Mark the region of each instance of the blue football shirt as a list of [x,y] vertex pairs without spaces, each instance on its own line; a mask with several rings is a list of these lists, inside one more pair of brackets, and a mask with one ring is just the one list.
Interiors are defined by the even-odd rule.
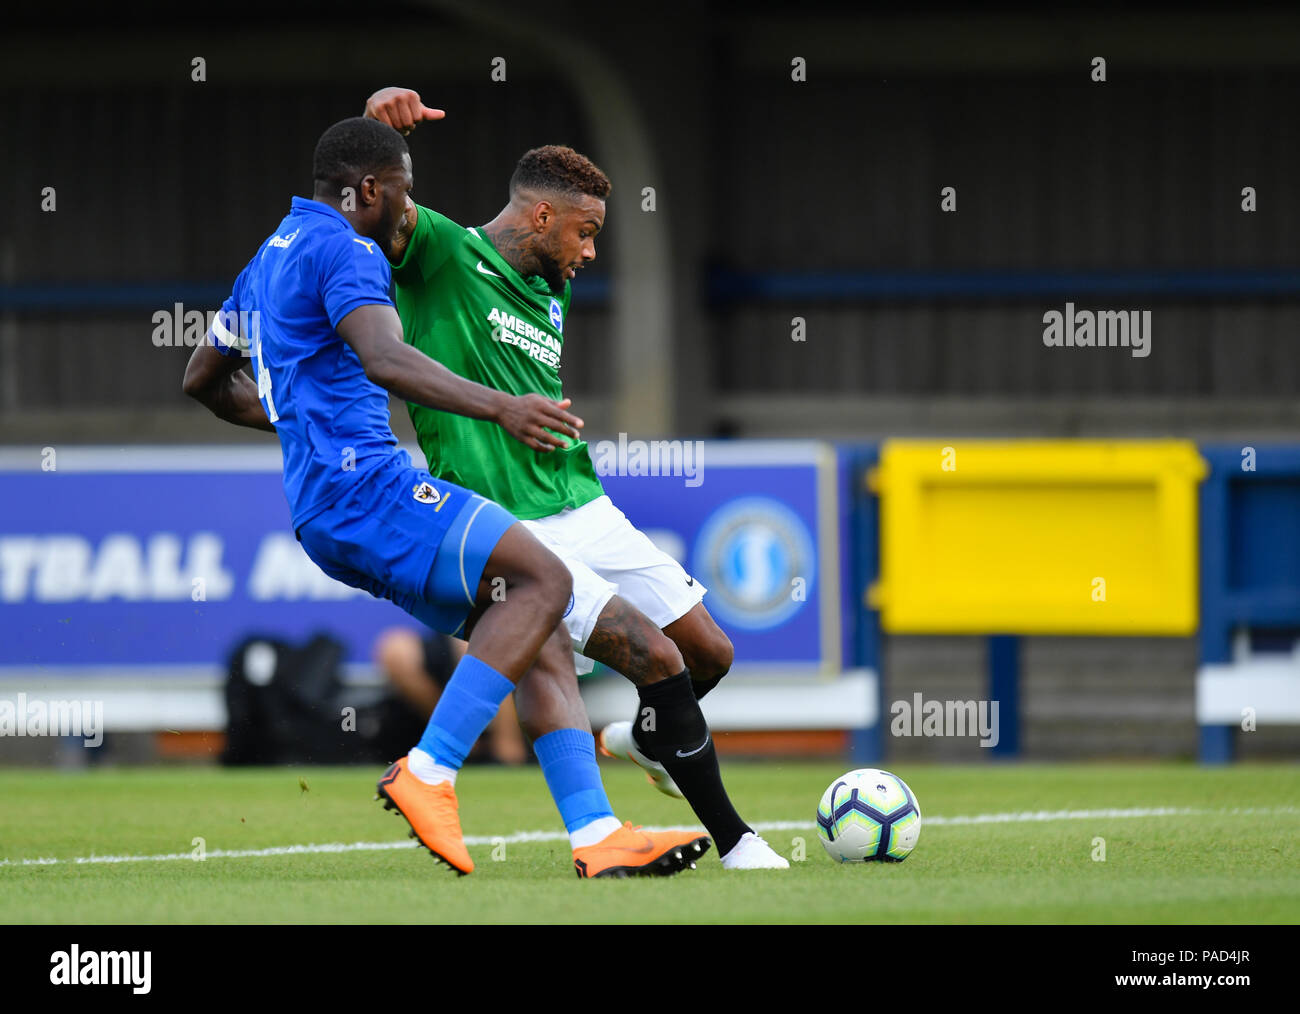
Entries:
[[259,397],[279,436],[283,454],[285,491],[295,529],[314,517],[375,468],[398,460],[409,467],[409,457],[399,450],[390,426],[389,393],[368,379],[358,356],[336,331],[337,323],[361,305],[390,304],[390,264],[375,242],[359,235],[339,211],[317,201],[294,196],[290,212],[241,273],[209,332],[214,345],[226,356],[243,352],[253,360]]

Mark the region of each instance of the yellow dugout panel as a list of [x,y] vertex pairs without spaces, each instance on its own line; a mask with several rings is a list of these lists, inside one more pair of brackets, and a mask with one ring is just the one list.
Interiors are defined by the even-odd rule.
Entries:
[[870,483],[880,498],[880,578],[869,596],[886,632],[926,634],[1189,635],[1198,627],[1197,485],[1208,469],[1190,441],[886,441]]

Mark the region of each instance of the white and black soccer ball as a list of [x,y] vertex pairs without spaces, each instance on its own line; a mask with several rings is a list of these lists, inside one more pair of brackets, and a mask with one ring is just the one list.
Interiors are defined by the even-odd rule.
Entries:
[[886,771],[868,768],[850,771],[835,780],[823,794],[817,810],[818,833],[824,847],[832,859],[840,863],[873,861],[902,862],[916,846],[921,826],[921,813],[915,795],[902,779]]

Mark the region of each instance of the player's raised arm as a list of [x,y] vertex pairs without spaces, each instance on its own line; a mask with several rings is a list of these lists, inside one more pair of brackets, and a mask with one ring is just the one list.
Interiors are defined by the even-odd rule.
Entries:
[[370,96],[366,103],[364,116],[386,124],[408,135],[420,122],[445,118],[445,110],[425,107],[416,91],[399,87],[389,87],[380,90]]
[[220,418],[234,424],[274,432],[275,428],[268,418],[258,396],[256,385],[241,368],[244,360],[240,355],[223,355],[210,341],[203,341],[196,347],[186,367],[183,382],[183,392],[202,403]]
[[577,439],[584,421],[566,411],[570,401],[556,402],[536,394],[513,396],[467,380],[402,341],[401,321],[392,305],[372,304],[356,308],[339,321],[336,331],[356,352],[369,379],[404,400],[467,417],[493,421],[526,446],[543,451],[569,446],[557,433]]

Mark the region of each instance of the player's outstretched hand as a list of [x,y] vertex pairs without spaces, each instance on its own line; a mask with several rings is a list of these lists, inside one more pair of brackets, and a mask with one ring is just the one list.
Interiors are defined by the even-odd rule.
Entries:
[[377,91],[367,100],[364,115],[384,123],[398,130],[403,134],[409,134],[420,122],[445,118],[445,111],[424,106],[417,92],[399,87],[389,87]]
[[509,397],[497,421],[511,436],[533,449],[548,452],[557,447],[564,448],[569,444],[557,434],[563,434],[575,439],[579,437],[578,430],[584,425],[583,420],[565,411],[571,404],[570,398],[556,403],[538,393]]

